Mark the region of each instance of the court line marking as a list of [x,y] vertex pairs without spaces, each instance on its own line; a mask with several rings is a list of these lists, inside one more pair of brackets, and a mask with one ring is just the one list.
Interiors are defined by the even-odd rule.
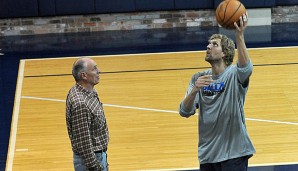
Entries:
[[[147,108],[135,107],[131,106],[127,106],[108,104],[104,104],[104,106],[114,107],[119,108],[133,109],[142,110],[153,111],[169,113],[173,113],[178,114],[178,112],[176,111],[168,110],[164,110]],[[18,96],[18,98],[20,102],[20,98],[38,100],[50,101],[59,102],[64,102],[65,104],[65,100],[56,99],[50,98],[44,98],[28,96]],[[199,167],[195,167],[193,168],[182,168],[164,169],[145,170],[135,170],[138,171],[172,171],[179,170],[183,171],[199,169]],[[275,163],[259,164],[249,165],[249,167],[264,166],[283,165],[291,165],[298,164],[298,163],[292,162],[286,162],[284,163]],[[277,121],[267,120],[258,119],[246,118],[248,120],[258,121],[265,122],[270,122],[283,124],[298,125],[298,123],[286,122]],[[11,164],[10,170],[8,168],[7,171],[10,171],[12,170],[12,161],[10,162],[10,166]],[[19,103],[15,106],[19,106],[21,104]],[[19,109],[14,115],[17,113],[18,115]],[[15,144],[15,139],[14,141],[14,146]],[[15,122],[14,125],[17,125]],[[10,157],[11,159],[11,154]]]
[[272,166],[287,165],[298,165],[298,162],[286,162],[282,163],[273,163],[259,164],[252,164],[248,166],[250,166],[254,167],[265,166]]
[[[156,72],[173,71],[177,71],[194,70],[199,70],[208,69],[211,67],[191,67],[189,68],[171,68],[157,69],[139,70],[128,70],[112,71],[102,72],[99,74],[116,74],[129,73],[133,73],[150,72]],[[26,75],[23,77],[28,78],[32,78],[49,77],[56,77],[67,76],[71,76],[72,74],[70,73],[68,74],[55,74],[37,75]],[[298,63],[271,63],[269,64],[256,64],[252,66],[257,67],[276,66],[295,65],[297,65]]]
[[197,170],[200,168],[198,167],[194,167],[192,168],[180,168],[166,169],[149,169],[135,170],[136,171],[182,171],[193,170]]
[[29,149],[17,149],[14,151],[22,152],[29,151]]
[[[283,163],[276,163],[260,164],[249,164],[249,167],[260,167],[265,166],[263,167],[274,166],[289,165],[298,165],[298,162],[287,162]],[[176,170],[182,171],[193,170],[197,170],[200,168],[198,167],[194,167],[192,168],[181,168],[165,169],[150,169],[134,170],[137,171],[178,171]]]
[[[77,59],[83,57],[95,58],[110,57],[115,57],[128,56],[132,56],[132,57],[136,56],[153,55],[171,54],[177,54],[189,53],[200,52],[204,52],[207,50],[200,50],[198,51],[186,51],[170,52],[166,52],[148,53],[143,53],[127,54],[109,55],[96,55],[88,56],[70,57],[65,57],[47,58],[43,58],[29,59],[25,59],[23,60],[29,61],[46,60],[53,60],[70,59]],[[255,50],[272,49],[281,49],[294,48],[298,48],[298,46],[285,46],[283,47],[272,47],[254,48],[246,48],[249,50]],[[206,45],[207,47],[207,44]]]
[[[178,114],[178,111],[166,110],[156,109],[150,108],[146,108],[130,106],[117,105],[111,104],[102,104],[105,106],[118,108],[133,109],[140,110],[153,111],[158,112],[173,113]],[[293,125],[297,125],[298,127],[298,123],[294,122],[288,122],[282,121],[270,120],[260,119],[250,118],[246,118],[246,120],[261,122],[273,123],[282,124]],[[44,98],[28,96],[21,96],[21,98],[28,99],[40,100],[51,101],[61,102],[65,102],[65,100],[54,99],[50,98]],[[198,115],[197,113],[194,115]]]
[[18,75],[17,85],[16,89],[14,105],[12,120],[9,143],[7,160],[6,165],[6,171],[12,171],[14,157],[16,141],[16,136],[18,123],[18,119],[19,115],[20,107],[21,94],[23,82],[24,70],[25,62],[24,60],[20,60]]
[[[28,98],[42,100],[47,100],[61,102],[65,102],[65,100],[52,99],[48,98],[41,98],[25,96],[20,96],[22,87],[22,83],[21,85],[20,82],[23,82],[24,68],[25,61],[38,60],[47,60],[56,59],[54,60],[61,59],[72,58],[74,59],[82,57],[82,56],[78,57],[67,57],[51,58],[29,59],[24,59],[20,61],[20,65],[19,70],[17,87],[16,91],[14,107],[13,118],[11,129],[11,133],[9,145],[9,153],[7,161],[7,165],[6,169],[7,171],[11,171],[13,162],[15,146],[18,121],[19,110],[20,106],[20,99],[23,98]],[[203,52],[206,50],[202,50],[200,51],[187,51],[175,52],[153,53],[144,53],[130,54],[114,55],[110,55],[84,56],[87,57],[97,58],[102,57],[109,57],[132,56],[149,55],[154,54],[165,54],[182,53],[186,53]],[[144,110],[155,111],[171,113],[177,113],[175,114],[179,113],[175,111],[164,110],[145,108],[126,106],[115,105],[109,104],[104,104],[104,106],[133,109]],[[258,121],[263,122],[270,122],[283,124],[298,125],[298,123],[292,122],[286,122],[267,120],[260,119],[246,118],[246,120]],[[298,46],[288,46],[286,47],[276,47],[254,48],[248,48],[249,50],[264,49],[290,48],[297,48]],[[178,169],[158,169],[159,171],[163,170],[165,171],[176,170]],[[297,164],[295,163],[277,163],[277,165],[292,164]],[[189,169],[196,169],[198,168],[187,168]],[[180,170],[183,170],[188,169],[184,168]],[[264,164],[260,165],[258,166],[264,166]],[[273,164],[267,164],[270,165],[275,165]],[[254,165],[249,165],[252,166]]]

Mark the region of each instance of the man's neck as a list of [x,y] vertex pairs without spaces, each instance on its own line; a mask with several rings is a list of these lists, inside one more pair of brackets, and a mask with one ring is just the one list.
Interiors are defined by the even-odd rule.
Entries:
[[228,67],[224,64],[226,63],[221,62],[219,63],[215,63],[211,64],[212,68],[212,75],[218,75],[224,72],[224,70]]
[[80,85],[85,89],[89,91],[93,91],[94,86],[93,86],[89,84],[87,84],[83,82],[78,82],[79,86]]

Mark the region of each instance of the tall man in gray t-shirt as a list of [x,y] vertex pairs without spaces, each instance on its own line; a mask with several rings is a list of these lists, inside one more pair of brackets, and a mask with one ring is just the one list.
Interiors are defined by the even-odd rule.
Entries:
[[247,13],[240,18],[240,25],[234,24],[236,28],[235,33],[238,52],[238,60],[236,65],[232,64],[235,52],[235,45],[232,40],[226,36],[219,34],[215,34],[210,37],[207,49],[205,60],[211,64],[211,69],[196,73],[192,77],[185,97],[181,103],[179,109],[180,116],[187,117],[195,114],[197,108],[199,111],[199,149],[200,171],[246,171],[248,166],[248,160],[255,152],[254,148],[247,132],[244,113],[244,103],[249,84],[249,78],[252,72],[253,65],[249,57],[244,39],[244,32],[247,26]]

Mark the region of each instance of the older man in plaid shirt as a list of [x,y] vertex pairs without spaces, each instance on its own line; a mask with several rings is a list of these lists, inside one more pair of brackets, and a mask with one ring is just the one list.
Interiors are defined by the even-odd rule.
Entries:
[[69,91],[66,102],[66,120],[68,132],[74,154],[73,159],[75,171],[108,171],[107,152],[106,154],[109,138],[109,134],[107,125],[102,104],[99,99],[96,91],[93,86],[99,83],[99,71],[95,62],[89,58],[79,58],[73,65],[72,73],[76,83]]

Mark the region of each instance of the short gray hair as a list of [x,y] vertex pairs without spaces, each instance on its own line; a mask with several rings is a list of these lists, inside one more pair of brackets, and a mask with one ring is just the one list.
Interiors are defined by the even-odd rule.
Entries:
[[72,70],[72,74],[76,82],[80,81],[81,79],[81,74],[79,73],[86,71],[87,67],[87,65],[86,61],[85,61],[81,59],[80,59],[76,61],[73,66]]

